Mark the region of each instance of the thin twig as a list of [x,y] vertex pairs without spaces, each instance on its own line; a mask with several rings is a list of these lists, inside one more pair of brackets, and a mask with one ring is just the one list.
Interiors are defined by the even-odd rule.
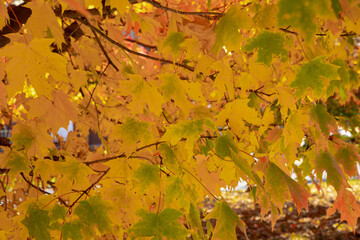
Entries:
[[155,50],[157,50],[157,46],[155,46],[149,45],[139,41],[133,39],[129,39],[127,38],[123,40],[133,43],[135,43],[144,47],[147,48]]
[[105,56],[108,61],[108,63],[112,66],[113,66],[116,71],[119,71],[118,67],[116,66],[110,58],[101,42],[99,38],[94,30],[95,29],[90,28],[92,32],[94,35],[95,39],[99,46],[101,50]]
[[119,47],[125,51],[132,54],[149,59],[160,62],[166,64],[173,64],[180,67],[184,68],[192,72],[194,71],[194,68],[190,66],[181,63],[177,63],[166,59],[155,57],[145,54],[132,50],[121,44],[113,39],[109,37],[104,33],[102,31],[95,27],[86,20],[76,17],[69,17],[80,22],[87,26],[96,32],[100,35],[105,39],[111,43]]
[[202,182],[189,171],[185,168],[183,167],[182,169],[184,170],[194,178],[194,179],[200,183],[203,187],[215,200],[220,201],[220,199],[215,196]]
[[[24,174],[21,171],[20,173],[21,177],[23,178],[25,182],[29,184],[29,186],[30,186],[45,194],[52,195],[52,193],[48,192],[33,184],[30,180],[26,178]],[[58,198],[61,203],[65,206],[68,207],[68,204],[63,199],[59,197],[60,198]]]
[[[151,0],[143,0],[143,2],[146,2],[154,6],[155,7],[168,11],[173,12],[178,14],[187,15],[196,15],[204,17],[209,16],[222,16],[225,14],[218,12],[190,12],[182,11],[167,7],[160,4],[159,2]],[[136,1],[131,1],[131,3],[139,3]]]
[[232,160],[227,160],[220,156],[208,145],[206,141],[202,140],[203,144],[204,142],[205,144],[213,153],[215,155],[221,159],[222,160],[228,162],[232,162]]
[[8,6],[13,14],[15,18],[20,30],[26,44],[28,44],[28,43],[24,34],[24,29],[23,31],[22,25],[19,20],[13,9],[11,4],[7,1],[9,0],[6,0],[6,2],[8,5]]
[[73,206],[81,199],[84,194],[88,195],[88,193],[95,185],[99,183],[102,178],[107,174],[110,169],[109,167],[98,179],[85,190],[82,193],[69,207],[68,210],[68,212],[70,212]]

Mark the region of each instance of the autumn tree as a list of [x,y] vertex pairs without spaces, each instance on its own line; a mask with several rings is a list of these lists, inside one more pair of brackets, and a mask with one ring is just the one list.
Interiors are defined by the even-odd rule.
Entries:
[[[327,173],[326,183],[336,190],[338,196],[326,215],[341,211],[341,219],[355,227],[360,210],[347,180],[356,176],[359,157],[359,69],[357,45],[360,32],[360,8],[357,0],[255,0],[251,1],[129,0],[30,0],[17,7],[7,0],[0,3],[0,19],[1,35],[0,92],[1,126],[11,126],[11,138],[1,137],[0,170],[0,237],[6,239],[123,239],[151,238],[158,239],[236,239],[235,228],[239,227],[246,234],[246,226],[222,198],[220,188],[237,185],[239,179],[246,181],[263,216],[270,211],[272,227],[280,215],[285,201],[294,201],[298,210],[307,209],[309,194],[305,176],[322,181],[323,172]],[[217,202],[215,208],[201,220],[199,212],[205,195]],[[75,124],[75,131],[69,133],[66,140],[57,135],[59,128],[67,126],[70,120]],[[89,131],[96,133],[102,144],[91,150],[87,142]],[[217,220],[215,228],[203,233],[202,221]],[[339,129],[350,131],[351,138],[339,135]]]

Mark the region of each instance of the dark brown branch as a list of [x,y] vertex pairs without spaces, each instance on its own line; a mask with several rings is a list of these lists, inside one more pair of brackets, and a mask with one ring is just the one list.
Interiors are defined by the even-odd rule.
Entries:
[[[33,184],[30,180],[26,178],[24,174],[21,171],[20,174],[24,181],[30,185],[32,187],[45,194],[52,195],[52,193],[48,192]],[[67,205],[66,201],[59,197],[60,198],[58,198],[61,203],[65,206],[68,207],[68,203]]]
[[190,66],[181,63],[177,63],[166,59],[155,57],[132,50],[121,44],[113,39],[109,37],[104,33],[102,31],[95,27],[86,20],[76,17],[69,17],[80,22],[96,32],[108,41],[113,44],[119,47],[125,51],[132,54],[149,59],[160,62],[166,64],[173,64],[177,66],[181,67],[193,72],[194,68]]
[[0,146],[12,147],[11,146],[11,142],[9,138],[4,137],[0,137]]
[[[98,159],[92,161],[84,162],[87,166],[98,163],[102,163],[117,159],[118,158],[125,158],[127,154],[123,153],[122,154],[111,157],[106,158]],[[160,141],[158,142],[152,143],[138,148],[134,151],[136,152],[140,151],[146,148],[153,147],[151,146],[156,146],[162,143],[167,142],[165,141]],[[213,139],[218,137],[216,136],[211,136],[203,135],[199,137],[203,139]],[[186,139],[187,138],[183,138],[179,141],[185,141]],[[134,156],[130,156],[129,158],[134,158]]]
[[122,158],[126,157],[125,153],[123,153],[121,154],[116,156],[100,159],[99,159],[87,162],[83,162],[88,166],[93,164],[107,162],[118,158]]
[[118,67],[113,63],[106,51],[100,40],[95,31],[91,28],[91,30],[95,38],[95,39],[99,46],[101,50],[105,56],[108,61],[108,63],[112,66],[113,66],[116,71],[119,71]]
[[147,48],[155,50],[157,50],[157,46],[154,46],[146,44],[142,42],[136,41],[138,40],[130,39],[126,39],[124,40],[130,42],[135,43],[144,47]]
[[88,195],[89,191],[93,188],[94,188],[95,185],[99,183],[102,178],[107,174],[110,169],[109,167],[98,179],[85,190],[83,191],[82,192],[78,198],[69,206],[69,208],[68,212],[70,212],[73,206],[81,199],[84,194]]
[[298,35],[298,33],[294,31],[288,30],[288,29],[290,26],[286,28],[279,28],[280,30],[285,32],[288,33],[295,35]]
[[[144,0],[141,2],[146,2],[154,6],[154,7],[179,14],[186,15],[196,15],[204,17],[209,16],[221,16],[225,15],[223,13],[215,12],[187,12],[178,10],[161,5],[159,2],[151,0]],[[139,1],[130,0],[129,2],[132,4],[139,3]]]

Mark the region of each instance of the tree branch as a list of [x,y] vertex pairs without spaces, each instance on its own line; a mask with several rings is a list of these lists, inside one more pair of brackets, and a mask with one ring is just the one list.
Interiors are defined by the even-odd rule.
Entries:
[[[204,17],[209,18],[208,16],[222,16],[225,14],[218,12],[187,12],[178,10],[161,5],[159,2],[152,0],[142,0],[142,2],[146,2],[152,5],[157,8],[158,8],[175,13],[185,15],[196,15]],[[129,2],[132,4],[135,4],[140,2],[138,1],[130,0]]]
[[95,185],[99,183],[102,178],[107,174],[110,169],[109,167],[94,183],[89,186],[86,190],[82,191],[81,195],[69,206],[68,211],[69,212],[70,212],[73,206],[81,199],[84,194],[88,194],[88,193]]
[[184,68],[192,72],[194,71],[194,68],[190,66],[181,63],[177,63],[166,59],[155,57],[146,54],[140,53],[138,52],[128,48],[120,43],[109,37],[104,33],[102,31],[95,27],[86,20],[78,17],[73,17],[69,16],[69,18],[71,18],[82,23],[83,24],[87,26],[91,29],[96,32],[108,41],[113,44],[119,47],[125,51],[132,54],[149,59],[160,62],[166,64],[173,64],[180,67]]
[[105,56],[108,61],[108,63],[112,66],[113,66],[116,71],[119,71],[118,67],[113,63],[106,51],[100,40],[95,31],[91,28],[91,30],[95,38],[95,39],[99,46],[101,50]]
[[[28,179],[27,179],[23,173],[24,172],[20,172],[20,174],[24,181],[30,185],[32,187],[45,194],[52,195],[52,193],[46,191],[35,185]],[[67,207],[69,206],[66,202],[65,200],[64,200],[60,197],[58,197],[59,201],[65,206]]]
[[136,41],[138,40],[130,39],[127,38],[124,40],[132,43],[135,43],[144,47],[147,48],[155,50],[157,50],[157,46],[153,46],[148,44],[146,44],[142,42]]

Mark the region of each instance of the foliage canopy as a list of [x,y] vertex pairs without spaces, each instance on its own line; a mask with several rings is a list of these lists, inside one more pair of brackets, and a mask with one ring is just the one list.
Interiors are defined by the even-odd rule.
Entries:
[[[359,107],[360,103],[358,45],[360,30],[360,6],[358,1],[342,0],[255,0],[251,1],[125,0],[31,0],[20,6],[0,4],[0,57],[0,110],[1,126],[12,125],[11,138],[1,137],[0,174],[0,238],[23,239],[30,237],[37,239],[143,239],[148,237],[154,239],[236,239],[236,227],[246,234],[246,225],[221,197],[220,187],[236,186],[240,178],[246,181],[264,217],[270,210],[272,226],[280,216],[285,201],[294,200],[299,212],[304,207],[307,211],[309,194],[305,177],[322,180],[323,173],[327,172],[327,184],[333,186],[338,194],[334,204],[327,211],[328,216],[339,210],[342,218],[355,227],[360,210],[347,180],[356,176],[359,159]],[[216,226],[203,233],[199,210],[205,195],[215,200],[217,206],[203,220],[217,219]],[[87,142],[89,130],[96,132],[102,144],[91,150]],[[67,126],[70,120],[75,124],[75,131],[68,134],[66,141],[57,134],[59,128]],[[340,135],[340,129],[350,132],[349,136]]]

